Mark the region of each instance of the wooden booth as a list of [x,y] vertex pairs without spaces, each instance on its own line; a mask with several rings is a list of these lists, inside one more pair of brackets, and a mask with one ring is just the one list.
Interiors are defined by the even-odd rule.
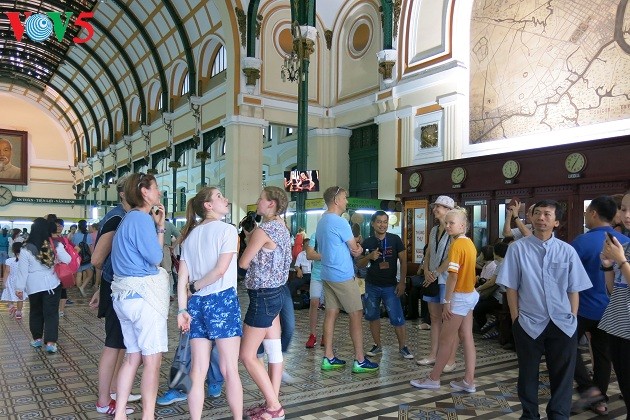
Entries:
[[440,195],[448,195],[468,211],[471,228],[469,234],[477,247],[492,243],[502,235],[506,205],[514,197],[521,201],[521,218],[525,218],[525,211],[532,204],[542,199],[556,199],[567,211],[555,235],[568,242],[584,231],[584,211],[590,200],[598,196],[624,193],[630,186],[630,136],[484,156],[406,167],[396,169],[402,174],[402,185],[400,197],[404,206],[403,231],[409,265],[408,272],[415,273],[423,256],[422,251],[434,222],[429,204]]

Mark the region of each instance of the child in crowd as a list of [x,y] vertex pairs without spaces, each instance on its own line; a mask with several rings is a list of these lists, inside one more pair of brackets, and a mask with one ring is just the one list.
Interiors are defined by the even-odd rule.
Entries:
[[22,320],[22,315],[23,301],[28,298],[26,294],[20,300],[15,293],[15,279],[20,250],[22,246],[22,242],[14,242],[12,245],[12,252],[15,256],[6,260],[7,271],[5,271],[7,276],[5,280],[5,286],[0,300],[9,302],[8,308],[9,310],[10,316],[14,316],[16,320]]

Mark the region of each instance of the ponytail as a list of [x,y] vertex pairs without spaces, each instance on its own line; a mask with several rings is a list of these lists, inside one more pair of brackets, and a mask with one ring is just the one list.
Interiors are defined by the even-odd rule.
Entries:
[[181,230],[182,242],[183,242],[193,229],[199,224],[193,207],[193,203],[194,197],[188,200],[186,210],[186,222]]

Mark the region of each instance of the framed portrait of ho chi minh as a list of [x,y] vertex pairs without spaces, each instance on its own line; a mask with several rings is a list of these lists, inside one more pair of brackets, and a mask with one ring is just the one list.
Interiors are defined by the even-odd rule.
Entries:
[[28,133],[24,131],[9,130],[0,128],[0,184],[23,185],[28,185],[27,173],[28,169],[27,163],[28,161],[27,151],[28,153],[28,144],[27,146]]

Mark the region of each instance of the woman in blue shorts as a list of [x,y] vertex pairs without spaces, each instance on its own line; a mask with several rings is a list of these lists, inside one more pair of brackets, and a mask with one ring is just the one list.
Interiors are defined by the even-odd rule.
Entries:
[[[178,325],[181,330],[190,331],[192,363],[191,372],[192,388],[187,396],[191,419],[201,419],[204,400],[204,383],[209,365],[213,339],[219,351],[219,366],[226,383],[226,396],[234,418],[241,419],[243,411],[243,391],[238,370],[238,358],[242,332],[239,300],[237,296],[237,268],[238,234],[235,227],[221,220],[229,213],[228,201],[216,187],[204,187],[187,204],[186,223],[182,230],[181,258],[178,274]],[[188,300],[189,291],[193,296]]]
[[[240,358],[265,398],[265,403],[249,410],[247,414],[253,419],[285,419],[284,410],[279,401],[279,394],[283,364],[279,315],[285,296],[282,286],[286,283],[291,262],[291,249],[290,234],[280,215],[286,211],[288,204],[287,194],[278,187],[265,187],[261,193],[257,203],[257,214],[262,215],[262,222],[254,231],[246,249],[239,261],[239,266],[247,271],[245,282],[250,300],[244,323],[240,354]],[[269,375],[255,356],[261,341],[268,356]]]

